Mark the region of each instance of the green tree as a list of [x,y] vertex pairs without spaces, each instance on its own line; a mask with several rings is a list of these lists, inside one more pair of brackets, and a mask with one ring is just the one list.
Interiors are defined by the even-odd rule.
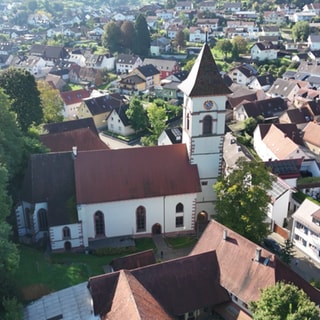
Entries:
[[243,54],[247,53],[248,49],[247,51],[248,42],[244,37],[240,36],[236,36],[232,39],[232,43],[234,47],[236,44],[239,54]]
[[185,35],[183,31],[184,30],[180,30],[176,33],[174,41],[176,47],[180,46],[178,47],[182,48],[185,47]]
[[286,239],[284,243],[284,245],[281,245],[281,249],[279,255],[282,261],[289,265],[294,257],[294,245],[290,239]]
[[46,123],[60,122],[63,121],[63,108],[64,104],[62,99],[58,90],[54,89],[49,83],[43,80],[37,81],[37,83],[40,94],[41,103],[43,112],[43,122]]
[[141,131],[146,129],[148,125],[148,120],[146,112],[143,107],[141,100],[137,98],[132,98],[129,104],[129,108],[127,109],[126,114],[131,123],[132,128],[136,131]]
[[17,117],[17,123],[23,132],[27,132],[28,128],[33,124],[38,125],[42,122],[43,116],[41,105],[40,95],[34,76],[29,72],[23,69],[10,68],[0,72],[0,87],[3,88],[5,92],[9,97],[11,101],[11,110],[14,111]]
[[295,23],[293,27],[292,28],[292,37],[294,41],[294,42],[301,41],[306,41],[310,33],[310,29],[309,22],[305,21],[300,21],[296,23]]
[[278,282],[273,286],[268,287],[262,290],[260,298],[258,301],[250,302],[249,307],[252,311],[254,320],[318,320],[320,316],[319,311],[314,303],[309,298],[304,291],[292,284],[287,284],[282,282]]
[[166,123],[167,119],[166,109],[163,107],[159,107],[155,104],[153,104],[147,108],[147,113],[150,126],[149,130],[151,134],[150,135],[147,139],[147,144],[150,145],[155,145],[157,144],[157,140],[161,133],[166,129],[167,125]]
[[138,55],[143,58],[147,56],[149,53],[151,43],[151,39],[150,34],[146,20],[144,16],[145,15],[139,14],[136,19],[134,24],[135,30],[134,53]]
[[227,176],[220,176],[214,187],[217,196],[216,207],[216,220],[232,229],[252,241],[259,244],[269,233],[269,226],[266,221],[268,206],[270,202],[270,198],[267,191],[271,189],[272,183],[274,179],[265,168],[263,164],[255,161],[249,162],[242,158],[237,161],[235,169]]
[[232,44],[230,40],[222,39],[224,40],[219,40],[216,45],[216,49],[219,51],[223,53],[224,57],[227,57],[228,53],[231,53],[233,48]]
[[109,49],[111,53],[119,52],[121,49],[122,35],[121,30],[119,24],[113,21],[111,21],[104,26],[104,32],[102,36],[102,42],[103,46]]
[[127,21],[127,20],[123,22],[120,28],[122,37],[122,44],[123,48],[128,50],[130,53],[133,49],[134,42],[135,36],[135,32],[134,25],[131,21]]

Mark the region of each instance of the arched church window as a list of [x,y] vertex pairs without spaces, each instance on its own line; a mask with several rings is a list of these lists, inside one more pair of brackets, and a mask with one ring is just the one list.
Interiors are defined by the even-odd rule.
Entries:
[[184,207],[182,203],[178,203],[176,206],[176,213],[180,213],[184,211]]
[[63,231],[63,239],[70,239],[71,235],[70,228],[68,227],[64,227],[62,231]]
[[42,231],[47,231],[48,229],[47,212],[45,209],[42,208],[38,210],[38,216],[39,230]]
[[203,122],[203,133],[204,135],[208,134],[212,134],[212,117],[207,115],[207,116],[204,117]]
[[105,235],[105,229],[104,216],[102,212],[101,211],[97,211],[94,216],[95,228],[96,236],[103,235]]
[[189,130],[190,124],[190,116],[191,115],[187,114],[186,121],[186,129]]
[[136,226],[137,232],[144,232],[146,229],[146,210],[143,206],[139,206],[136,210]]

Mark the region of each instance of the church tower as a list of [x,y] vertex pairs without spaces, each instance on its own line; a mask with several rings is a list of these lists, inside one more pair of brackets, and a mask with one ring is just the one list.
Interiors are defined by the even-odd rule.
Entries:
[[223,150],[223,143],[225,132],[225,119],[227,95],[231,93],[230,89],[225,85],[219,72],[209,47],[205,42],[196,60],[194,65],[185,81],[183,81],[179,87],[184,94],[183,109],[183,125],[182,142],[186,144],[190,163],[197,164],[200,178],[200,182],[202,191],[198,194],[196,208],[197,213],[205,214],[207,220],[214,211],[214,204],[216,197],[213,187],[221,173]]

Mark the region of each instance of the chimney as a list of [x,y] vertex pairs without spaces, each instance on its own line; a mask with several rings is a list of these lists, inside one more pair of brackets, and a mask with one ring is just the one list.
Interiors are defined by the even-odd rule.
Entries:
[[72,149],[72,154],[73,158],[76,158],[77,156],[77,146],[73,146]]
[[255,259],[253,259],[257,262],[259,262],[261,257],[261,253],[262,249],[259,247],[256,248]]
[[227,240],[227,231],[225,228],[223,231],[223,240]]

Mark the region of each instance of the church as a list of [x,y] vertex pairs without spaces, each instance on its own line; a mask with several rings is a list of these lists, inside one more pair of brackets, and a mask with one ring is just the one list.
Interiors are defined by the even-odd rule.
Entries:
[[227,96],[231,92],[222,80],[208,44],[205,42],[189,75],[179,88],[184,93],[183,108],[182,143],[152,147],[132,148],[117,150],[101,150],[79,151],[75,146],[68,152],[55,152],[31,155],[22,189],[20,202],[16,209],[18,233],[21,240],[35,242],[45,239],[49,241],[53,251],[78,251],[88,249],[97,242],[116,237],[130,238],[150,236],[154,234],[174,235],[195,232],[200,223],[206,223],[214,213],[215,194],[212,187],[221,173],[224,133],[225,135],[225,108]]

